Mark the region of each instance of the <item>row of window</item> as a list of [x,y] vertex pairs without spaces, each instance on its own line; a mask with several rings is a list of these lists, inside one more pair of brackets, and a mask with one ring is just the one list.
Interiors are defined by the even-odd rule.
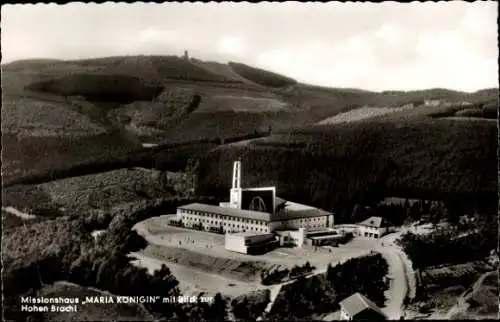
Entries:
[[295,220],[296,222],[303,223],[317,221],[321,221],[321,220],[325,221],[326,219],[323,217],[315,217],[313,218],[301,219]]
[[259,232],[266,232],[268,227],[264,228],[260,227],[248,226],[238,224],[223,222],[215,221],[213,220],[203,219],[200,221],[215,227],[219,228],[217,227],[223,226],[223,227],[225,231],[229,230],[229,228],[236,228],[235,231],[240,231],[240,230],[244,232],[248,230],[248,231]]
[[236,222],[241,222],[249,224],[267,225],[265,221],[255,220],[240,218],[230,216],[226,216],[215,214],[206,213],[198,211],[186,210],[182,211],[186,214],[190,214],[193,216],[185,216],[194,218],[195,221],[198,215],[199,216],[206,217],[208,218],[232,220]]

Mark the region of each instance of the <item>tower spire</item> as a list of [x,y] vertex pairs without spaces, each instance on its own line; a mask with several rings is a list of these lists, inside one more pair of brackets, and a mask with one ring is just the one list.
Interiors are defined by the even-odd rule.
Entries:
[[241,188],[241,162],[239,161],[235,161],[233,164],[233,178],[232,187],[233,189],[237,189]]
[[230,207],[234,208],[241,209],[241,196],[242,192],[241,185],[241,162],[236,160],[233,164],[232,189],[231,187],[230,194]]

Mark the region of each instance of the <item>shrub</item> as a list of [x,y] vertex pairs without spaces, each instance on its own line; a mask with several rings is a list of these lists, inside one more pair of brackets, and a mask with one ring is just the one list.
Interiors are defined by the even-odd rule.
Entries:
[[266,290],[255,291],[248,294],[242,295],[232,300],[231,304],[233,313],[237,321],[243,320],[244,321],[254,321],[261,315],[268,304],[270,300],[270,291],[266,289]]

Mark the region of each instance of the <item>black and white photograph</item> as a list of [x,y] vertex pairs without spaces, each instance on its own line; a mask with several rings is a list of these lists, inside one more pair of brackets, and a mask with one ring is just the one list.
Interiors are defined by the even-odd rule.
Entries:
[[498,1],[379,2],[138,2],[1,4],[1,132],[2,222],[1,241],[2,321],[199,321],[492,320],[499,320],[498,191],[498,122],[499,90]]

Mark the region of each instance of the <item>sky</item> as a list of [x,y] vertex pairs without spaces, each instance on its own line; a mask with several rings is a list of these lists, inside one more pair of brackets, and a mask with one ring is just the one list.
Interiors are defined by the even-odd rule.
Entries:
[[212,3],[118,4],[114,3],[94,4],[73,3],[65,5],[48,4],[26,5],[1,5],[1,40],[2,62],[32,58],[74,59],[123,55],[182,55],[186,49],[193,58],[223,62],[236,61],[283,74],[302,82],[324,86],[358,88],[370,90],[411,90],[437,87],[469,91],[498,86],[497,3],[493,1],[452,2],[373,3],[301,3],[297,2],[277,3]]

